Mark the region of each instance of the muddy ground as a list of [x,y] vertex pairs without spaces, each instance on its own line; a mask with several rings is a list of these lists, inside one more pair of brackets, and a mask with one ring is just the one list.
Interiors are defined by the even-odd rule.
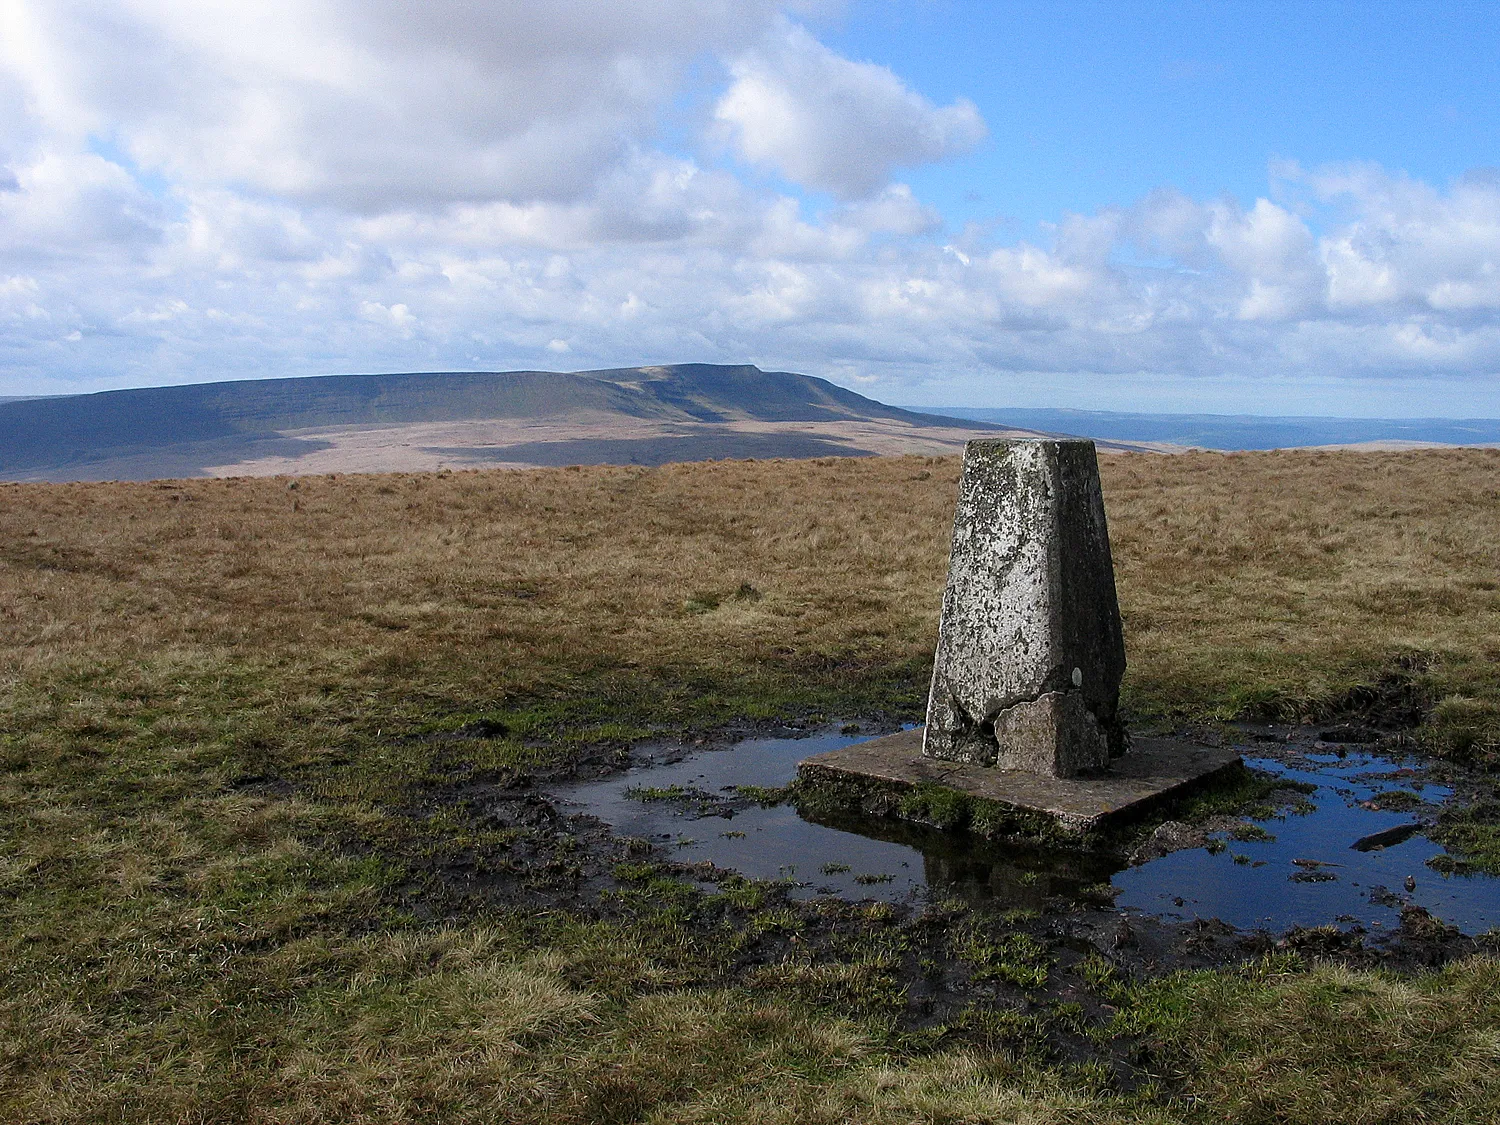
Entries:
[[[399,859],[414,876],[402,890],[403,904],[416,918],[470,921],[498,913],[669,926],[696,953],[692,975],[702,983],[747,984],[831,967],[866,982],[838,1001],[885,1012],[896,1035],[975,1039],[989,1045],[1016,1036],[1017,1049],[1044,1051],[1053,1061],[1102,1063],[1122,1089],[1150,1070],[1145,1044],[1104,1033],[1124,988],[1178,971],[1227,967],[1276,956],[1402,971],[1427,969],[1466,955],[1500,950],[1500,936],[1465,935],[1414,905],[1401,908],[1399,928],[1376,934],[1354,927],[1295,928],[1281,933],[1240,930],[1215,919],[1173,922],[1116,909],[1106,887],[1080,897],[1047,899],[1041,909],[1020,911],[933,894],[915,904],[858,902],[826,897],[799,902],[784,884],[748,881],[720,868],[676,862],[669,847],[638,838],[620,838],[596,818],[566,813],[548,791],[563,783],[601,776],[631,764],[638,749],[622,742],[588,746],[564,766],[480,777],[463,775],[464,742],[494,735],[477,727],[438,737],[451,745],[454,775],[406,811],[412,819],[461,826],[459,845]],[[1495,797],[1492,779],[1454,765],[1414,757],[1401,731],[1380,730],[1355,720],[1316,727],[1254,725],[1176,732],[1179,737],[1253,747],[1254,755],[1286,760],[1376,742],[1387,755],[1405,754],[1404,769],[1454,789],[1450,806],[1461,807]],[[1143,862],[1172,850],[1205,846],[1210,832],[1226,832],[1245,821],[1239,809],[1194,818],[1170,807],[1107,843],[1130,862]],[[681,752],[758,737],[795,738],[827,727],[749,723],[727,726],[677,748]],[[1295,788],[1263,790],[1255,803],[1285,810],[1304,796]],[[856,723],[871,736],[897,729],[887,718]]]

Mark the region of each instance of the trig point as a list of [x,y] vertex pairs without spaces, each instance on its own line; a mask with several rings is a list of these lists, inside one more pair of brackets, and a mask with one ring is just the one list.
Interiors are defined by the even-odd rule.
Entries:
[[[1174,739],[1128,738],[1119,715],[1119,690],[1125,667],[1125,651],[1095,447],[1090,440],[970,440],[960,476],[952,543],[925,727],[848,746],[804,760],[799,770],[805,783],[830,789],[867,813],[931,821],[932,789],[952,791],[938,803],[948,810],[941,821],[988,834],[1031,833],[1039,822],[1083,832],[1240,766],[1237,753]],[[952,809],[967,810],[956,822]]]
[[1118,720],[1119,687],[1125,668],[1125,653],[1095,449],[1087,440],[977,440],[968,442],[962,470],[923,748],[928,757],[1066,777],[1102,768],[1125,750],[1125,733]]

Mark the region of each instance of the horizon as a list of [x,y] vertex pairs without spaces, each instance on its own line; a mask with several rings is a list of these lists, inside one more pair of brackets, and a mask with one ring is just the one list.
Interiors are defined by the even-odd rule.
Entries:
[[[940,413],[946,410],[973,411],[973,416],[1010,411],[1142,418],[1205,419],[1305,422],[1321,421],[1418,423],[1423,422],[1500,422],[1500,416],[1435,414],[1397,417],[1367,414],[1271,414],[1248,411],[1236,412],[1181,410],[1134,411],[1060,406],[1037,407],[1013,403],[988,404],[954,403],[898,403],[876,398],[856,388],[842,387],[878,403],[917,413]],[[429,375],[513,374],[520,371],[583,375],[595,371],[653,367],[686,366],[700,361],[690,361],[686,364],[639,364],[616,368],[565,369],[561,368],[528,368],[511,371],[484,369],[459,369],[400,371],[357,371],[291,375],[246,376],[241,378],[103,388],[94,390],[35,395],[0,394],[0,403],[73,397],[129,391],[144,391],[295,379]],[[706,364],[710,366],[759,366],[751,364]]]
[[0,396],[46,396],[135,387],[378,370],[602,369],[678,353],[808,373],[890,403],[1291,417],[1500,417],[1500,7],[1415,2],[1233,5],[1176,0],[1145,8],[1021,0],[1004,8],[963,0],[900,6],[864,0],[657,0],[625,9],[596,0],[483,10],[444,0],[413,10],[326,0],[250,7],[174,0],[107,13],[54,0],[16,0],[0,19]]

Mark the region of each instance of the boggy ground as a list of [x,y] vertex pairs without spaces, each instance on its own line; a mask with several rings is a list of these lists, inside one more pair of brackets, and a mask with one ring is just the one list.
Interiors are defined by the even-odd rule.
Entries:
[[[1178,923],[1116,911],[1107,881],[1064,895],[1040,895],[1026,908],[968,900],[937,887],[919,904],[792,899],[790,883],[754,882],[714,866],[675,861],[673,844],[618,836],[588,814],[570,814],[550,796],[555,784],[608,774],[634,760],[623,746],[600,746],[555,767],[527,771],[499,782],[454,784],[429,791],[420,815],[457,817],[512,833],[500,864],[482,850],[434,858],[426,869],[440,884],[447,913],[482,913],[500,903],[566,911],[572,916],[679,926],[720,957],[716,969],[726,979],[766,979],[794,963],[799,981],[856,971],[866,976],[866,996],[898,1037],[963,1042],[997,1010],[1026,1019],[1027,1049],[1040,1058],[1102,1068],[1112,1090],[1131,1089],[1156,1079],[1150,1047],[1138,1037],[1109,1030],[1127,981],[1152,981],[1186,970],[1243,966],[1275,954],[1356,968],[1410,971],[1443,965],[1459,958],[1500,950],[1500,934],[1466,935],[1415,907],[1402,908],[1400,929],[1384,933],[1331,925],[1275,933],[1239,931],[1213,918]],[[1248,770],[1242,775],[1153,809],[1137,820],[1088,837],[1056,837],[1043,842],[1065,866],[1072,852],[1134,864],[1211,842],[1208,834],[1256,840],[1266,819],[1297,815],[1310,787]],[[1494,778],[1452,763],[1418,763],[1417,779],[1442,782],[1456,792],[1439,817],[1424,803],[1429,835],[1493,806]],[[735,794],[651,793],[644,798],[715,816],[754,801],[825,802],[826,793],[789,788]],[[1311,748],[1329,749],[1315,728],[1278,727],[1270,735],[1257,728],[1258,755],[1295,762]],[[757,723],[714,732],[683,751],[747,737],[796,738],[809,732],[802,727]],[[1334,727],[1334,738],[1380,742],[1398,754],[1410,735],[1346,723]],[[1183,738],[1246,740],[1246,731],[1229,728],[1183,732]],[[1486,861],[1469,856],[1437,867],[1443,871]],[[878,733],[881,724],[846,723],[842,729]],[[430,883],[419,893],[420,910],[435,902]],[[459,744],[477,733],[463,729],[445,737]],[[659,745],[647,760],[663,760]]]
[[[1244,949],[1239,934],[1167,932],[1098,912],[1099,932],[1074,932],[1060,915],[1001,916],[943,903],[913,914],[876,905],[792,905],[763,885],[684,882],[638,846],[551,817],[535,783],[551,771],[605,767],[643,738],[695,738],[838,715],[891,723],[921,716],[958,464],[951,459],[871,458],[596,470],[0,487],[0,1121],[458,1121],[1473,1121],[1500,1113],[1500,962],[1415,922],[1396,970],[1375,966],[1318,932]],[[1136,721],[1210,724],[1241,716],[1314,717],[1362,708],[1389,725],[1406,723],[1412,746],[1485,766],[1497,753],[1500,454],[1469,452],[1106,456],[1103,467],[1131,664],[1126,694]],[[1494,819],[1482,811],[1464,822],[1468,855],[1493,845]]]

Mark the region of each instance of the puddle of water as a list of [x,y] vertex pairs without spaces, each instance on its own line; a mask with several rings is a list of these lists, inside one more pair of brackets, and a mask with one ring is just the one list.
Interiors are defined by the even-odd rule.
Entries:
[[[1275,841],[1225,841],[1225,851],[1215,855],[1202,848],[1177,852],[1114,876],[1120,907],[1173,918],[1218,918],[1237,927],[1283,930],[1293,925],[1362,924],[1373,930],[1396,928],[1401,905],[1414,904],[1471,934],[1500,924],[1500,881],[1486,876],[1442,876],[1424,863],[1445,850],[1418,832],[1399,842],[1361,852],[1352,846],[1365,837],[1414,822],[1415,813],[1362,807],[1378,793],[1405,792],[1436,805],[1452,794],[1450,789],[1427,783],[1418,790],[1398,762],[1353,750],[1341,758],[1332,754],[1308,754],[1302,767],[1246,756],[1247,766],[1319,787],[1308,798],[1316,810],[1258,822]],[[1413,891],[1405,889],[1408,876],[1416,882]]]
[[[567,812],[593,815],[609,824],[617,836],[643,837],[665,847],[682,863],[709,862],[753,878],[790,880],[794,897],[811,898],[826,893],[850,899],[906,900],[935,885],[969,898],[993,899],[1017,908],[1038,909],[1050,896],[1078,894],[1085,885],[1105,883],[1118,865],[1092,858],[997,848],[980,840],[894,821],[804,819],[790,806],[763,807],[734,800],[734,786],[783,786],[794,779],[798,763],[806,757],[857,742],[870,736],[823,735],[797,739],[749,739],[729,749],[704,751],[678,761],[642,765],[605,778],[553,792]],[[641,800],[642,793],[670,791],[675,785],[686,793],[670,799]]]
[[[804,821],[792,807],[729,806],[736,786],[776,787],[790,783],[802,758],[860,741],[860,736],[824,735],[798,739],[751,739],[727,749],[705,751],[674,762],[636,766],[621,773],[555,792],[567,811],[595,816],[609,824],[617,836],[641,837],[668,848],[674,858],[686,863],[709,862],[752,878],[793,880],[799,897],[811,897],[823,888],[843,897],[901,900],[925,884],[921,852],[898,844]],[[669,790],[675,785],[702,798],[642,800],[631,791]]]
[[1388,759],[1352,750],[1344,756],[1311,753],[1293,764],[1246,756],[1251,767],[1318,787],[1308,798],[1314,810],[1258,822],[1274,840],[1225,842],[1223,852],[1187,849],[1130,869],[1097,857],[1026,850],[894,821],[859,818],[808,821],[789,806],[763,808],[736,796],[735,786],[782,786],[793,780],[801,759],[869,737],[828,734],[798,739],[754,739],[723,749],[638,765],[625,772],[553,792],[568,812],[598,816],[619,835],[648,838],[685,863],[709,862],[756,879],[786,879],[801,899],[828,893],[851,899],[906,900],[932,889],[1014,908],[1036,909],[1055,896],[1080,898],[1085,887],[1113,882],[1117,907],[1172,918],[1217,918],[1241,928],[1363,924],[1374,932],[1397,927],[1400,907],[1412,902],[1471,934],[1500,925],[1500,880],[1484,876],[1442,876],[1424,863],[1444,850],[1419,833],[1363,852],[1351,846],[1363,838],[1414,822],[1414,813],[1362,807],[1377,794],[1401,790],[1436,805],[1452,794]]

